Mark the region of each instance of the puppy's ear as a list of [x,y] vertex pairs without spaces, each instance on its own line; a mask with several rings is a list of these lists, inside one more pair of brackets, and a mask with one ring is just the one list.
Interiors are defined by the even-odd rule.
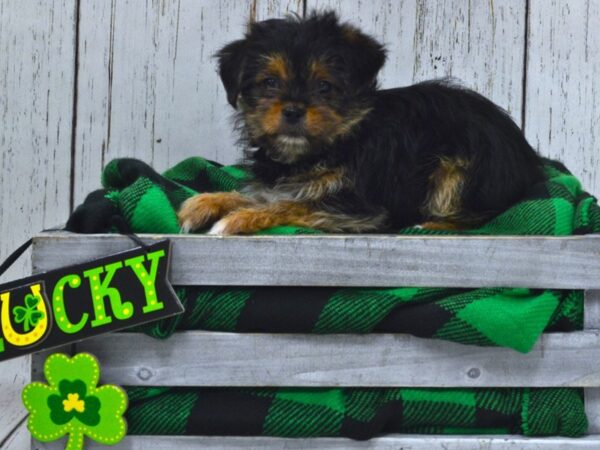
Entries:
[[218,59],[219,67],[219,73],[227,94],[227,100],[235,109],[240,91],[240,87],[247,45],[247,41],[244,39],[235,41],[227,45],[219,51],[216,55]]
[[349,61],[356,82],[360,85],[368,85],[375,82],[377,74],[385,62],[386,58],[386,51],[384,46],[379,42],[370,36],[362,32],[353,26],[348,24],[343,24],[342,29],[342,36],[349,49]]

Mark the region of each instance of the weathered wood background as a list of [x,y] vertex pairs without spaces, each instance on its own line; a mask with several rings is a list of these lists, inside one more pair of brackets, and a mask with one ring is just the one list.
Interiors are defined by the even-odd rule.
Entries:
[[[161,170],[190,155],[200,155],[229,164],[240,155],[230,125],[230,112],[211,57],[223,44],[240,36],[248,18],[259,19],[291,12],[301,14],[314,8],[335,8],[343,18],[358,24],[387,43],[390,56],[381,78],[383,87],[398,86],[433,77],[452,76],[489,97],[508,110],[541,154],[562,159],[592,193],[600,194],[599,154],[596,150],[600,112],[600,0],[268,0],[0,0],[0,260],[34,232],[64,222],[73,206],[81,202],[86,193],[98,187],[101,167],[112,158],[126,156],[141,158]],[[28,435],[22,432],[25,414],[17,398],[26,379],[28,360],[0,364],[0,449],[23,449]],[[4,281],[26,274],[29,262],[24,259],[0,280]]]

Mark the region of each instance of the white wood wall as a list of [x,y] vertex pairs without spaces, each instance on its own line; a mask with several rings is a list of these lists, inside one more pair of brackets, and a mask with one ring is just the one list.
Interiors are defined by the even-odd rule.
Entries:
[[[432,77],[453,76],[507,108],[541,154],[562,159],[592,193],[600,194],[600,127],[600,0],[104,0],[0,0],[0,260],[36,231],[64,222],[73,206],[81,202],[88,192],[98,187],[101,167],[112,158],[126,156],[141,158],[161,171],[188,156],[200,155],[226,163],[234,162],[240,154],[230,127],[230,111],[211,56],[226,43],[241,36],[248,17],[258,19],[317,8],[335,8],[343,18],[359,25],[388,44],[389,60],[380,78],[384,87],[401,86]],[[27,358],[0,364],[0,449],[24,449],[23,422],[25,415],[17,397],[29,371]],[[18,263],[0,282],[27,274],[28,260]]]

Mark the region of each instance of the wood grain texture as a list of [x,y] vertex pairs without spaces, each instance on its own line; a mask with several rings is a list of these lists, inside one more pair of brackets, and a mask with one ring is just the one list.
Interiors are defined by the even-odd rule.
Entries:
[[217,2],[210,0],[189,0],[140,2],[135,0],[104,2],[81,0],[80,38],[75,175],[75,200],[79,204],[88,192],[99,187],[101,167],[115,157],[133,157],[141,159],[161,171],[190,156],[198,155],[225,163],[235,162],[242,154],[236,145],[231,118],[233,109],[228,103],[216,70],[215,52],[228,42],[242,37],[247,20],[281,15],[288,12],[302,13],[302,0],[277,1],[273,0],[225,0]]
[[[519,436],[433,436],[411,435],[392,435],[372,439],[368,441],[357,441],[341,438],[328,438],[306,439],[256,437],[152,436],[127,436],[122,443],[112,447],[116,450],[173,450],[194,450],[198,449],[215,450],[253,449],[292,450],[402,450],[597,450],[600,446],[600,436],[590,436],[576,439],[562,438],[527,438]],[[40,443],[33,447],[36,450],[63,450],[64,442],[59,441],[55,443]],[[86,442],[86,450],[105,450],[104,446]]]
[[585,188],[595,195],[600,195],[599,145],[600,99],[600,2],[593,0],[570,1],[566,0],[530,0],[530,10],[527,67],[526,108],[525,131],[530,142],[544,155],[562,160],[573,173],[580,178]]
[[589,424],[588,432],[591,434],[596,434],[600,433],[600,389],[596,388],[589,389],[585,389],[585,409]]
[[[54,1],[51,9],[45,0],[1,0],[0,5],[0,105],[0,235],[0,261],[34,233],[65,220],[69,213],[71,137],[74,63],[74,0]],[[29,273],[29,261],[25,258],[17,262],[3,277],[4,281]]]
[[[167,235],[174,245],[170,281],[176,285],[371,286],[484,287],[514,287],[576,289],[600,289],[600,235],[563,237],[428,237],[385,235],[274,236],[235,236],[221,237],[201,235]],[[67,233],[48,233],[37,236],[34,241],[33,269],[37,272],[77,263],[131,248],[133,244],[128,238],[116,235],[79,235]],[[165,235],[143,235],[149,242],[164,239]]]
[[600,329],[600,290],[590,290],[585,292],[584,315],[584,329]]
[[[0,234],[0,262],[33,234],[65,220],[69,213],[74,62],[75,24],[75,0],[1,0],[0,5]],[[12,430],[25,418],[25,411],[21,404],[20,393],[22,386],[29,381],[29,357],[0,364],[0,443],[5,442],[5,448],[24,448],[15,446],[23,441]],[[26,257],[20,260],[0,279],[0,283],[27,275],[30,270],[30,258]]]
[[27,427],[27,422],[24,416],[22,422],[12,431],[10,435],[6,437],[4,441],[0,443],[0,450],[23,450],[32,448],[32,440],[31,435]]
[[451,77],[487,96],[504,108],[508,110],[517,123],[521,123],[523,65],[523,57],[525,42],[525,2],[509,0],[477,1],[452,0],[448,1],[427,0],[423,1],[407,0],[307,0],[307,10],[331,8],[339,12],[342,18],[359,26],[385,43],[389,51],[388,60],[381,74],[382,87],[397,87],[432,78]]
[[467,346],[448,342],[397,334],[341,335],[316,335],[206,332],[192,331],[177,333],[163,342],[140,334],[118,333],[84,341],[77,345],[77,351],[87,351],[97,356],[103,368],[103,380],[115,384],[157,386],[173,385],[188,386],[360,386],[435,387],[516,387],[520,386],[543,387],[563,386],[578,387],[600,387],[600,331],[545,334],[528,355],[507,348]]
[[[21,402],[21,391],[24,385],[30,381],[30,365],[31,357],[25,356],[13,360],[0,362],[0,444],[11,435],[28,414]],[[0,449],[5,449],[1,444]]]

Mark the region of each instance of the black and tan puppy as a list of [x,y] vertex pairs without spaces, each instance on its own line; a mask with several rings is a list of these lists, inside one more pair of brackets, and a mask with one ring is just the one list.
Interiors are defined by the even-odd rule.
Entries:
[[255,179],[240,192],[200,194],[187,200],[178,213],[183,231],[209,228],[212,234],[250,233],[278,225],[297,225],[333,232],[375,232],[394,231],[406,226],[421,225],[430,228],[458,229],[473,226],[496,215],[523,197],[528,188],[542,178],[540,159],[517,126],[504,111],[477,93],[438,80],[395,89],[378,90],[376,76],[384,63],[386,54],[382,44],[349,24],[341,23],[333,12],[314,13],[307,18],[274,19],[251,24],[244,39],[230,43],[218,53],[220,74],[230,103],[236,108],[243,139],[247,147],[247,164]]

